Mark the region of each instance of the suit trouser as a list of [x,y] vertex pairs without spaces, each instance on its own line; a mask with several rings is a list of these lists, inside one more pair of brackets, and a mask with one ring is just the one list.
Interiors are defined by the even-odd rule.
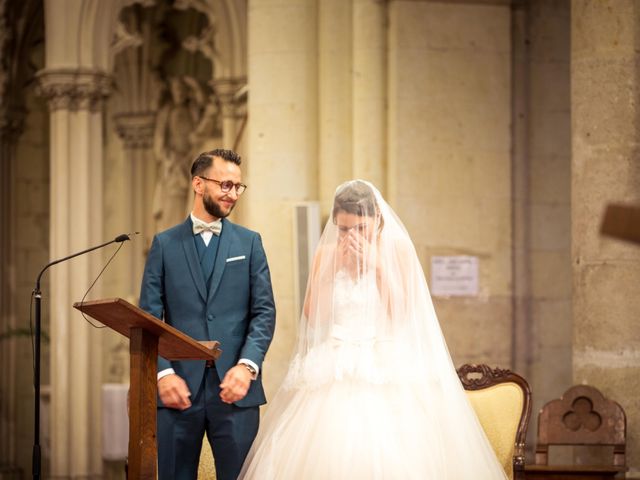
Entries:
[[206,368],[203,383],[196,397],[191,399],[193,406],[183,411],[162,407],[158,407],[158,460],[159,480],[196,480],[203,437],[206,432],[215,460],[217,480],[235,480],[240,472],[243,462],[257,433],[259,422],[259,407],[242,408],[224,403],[220,398],[219,379],[214,368]]

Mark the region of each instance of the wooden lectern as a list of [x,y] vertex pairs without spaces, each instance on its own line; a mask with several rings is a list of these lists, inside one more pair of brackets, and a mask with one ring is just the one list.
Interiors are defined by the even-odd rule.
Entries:
[[157,356],[160,355],[169,360],[216,360],[221,354],[218,342],[198,342],[181,332],[121,298],[76,303],[72,306],[83,312],[130,339],[129,445],[128,470],[130,479],[145,479],[156,480],[157,476],[156,412],[157,404]]

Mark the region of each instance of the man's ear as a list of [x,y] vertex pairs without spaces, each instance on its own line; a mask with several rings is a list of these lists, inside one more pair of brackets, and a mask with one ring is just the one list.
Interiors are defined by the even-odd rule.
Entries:
[[195,177],[192,177],[192,185],[193,191],[197,194],[198,194],[202,195],[204,190],[203,186],[203,182],[202,179],[197,176],[193,176]]

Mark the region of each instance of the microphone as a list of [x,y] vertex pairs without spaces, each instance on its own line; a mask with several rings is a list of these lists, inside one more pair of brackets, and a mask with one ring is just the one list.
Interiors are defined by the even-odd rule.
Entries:
[[32,471],[34,479],[40,479],[41,473],[41,448],[39,442],[40,418],[40,355],[41,333],[41,302],[42,294],[40,288],[41,277],[48,268],[54,265],[115,243],[120,243],[130,240],[132,235],[136,235],[140,232],[134,232],[130,234],[123,234],[119,235],[112,240],[67,256],[53,261],[44,266],[37,277],[33,296],[35,300],[34,367],[34,387],[35,391],[34,412],[34,444],[32,454]]
[[120,243],[122,242],[131,240],[131,236],[140,234],[140,232],[132,232],[134,233],[126,234],[122,234],[117,236],[114,240],[114,242]]

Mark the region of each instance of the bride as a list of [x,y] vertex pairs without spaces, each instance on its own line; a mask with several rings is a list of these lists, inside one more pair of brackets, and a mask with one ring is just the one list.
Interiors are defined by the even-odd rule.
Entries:
[[461,386],[441,332],[418,257],[404,226],[373,185],[360,179],[342,184],[336,191],[332,215],[320,239],[309,279],[296,349],[286,377],[268,410],[241,472],[240,479],[278,480],[373,479],[423,479],[453,480],[506,478]]

